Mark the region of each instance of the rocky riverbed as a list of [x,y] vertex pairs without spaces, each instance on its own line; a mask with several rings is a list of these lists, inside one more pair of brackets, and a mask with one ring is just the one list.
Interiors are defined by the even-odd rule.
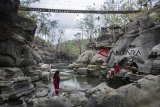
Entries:
[[[52,53],[52,49],[40,47],[36,42],[34,44],[39,46],[33,46],[33,43],[36,30],[36,22],[28,18],[19,15],[18,12],[20,1],[18,0],[1,0],[0,3],[0,70],[0,107],[25,107],[29,106],[44,107],[106,107],[160,107],[160,35],[160,22],[154,19],[160,17],[159,10],[152,11],[136,18],[123,27],[117,26],[110,26],[107,31],[103,31],[95,41],[96,42],[90,42],[87,46],[87,50],[73,63],[69,65],[70,72],[61,72],[60,74],[62,81],[61,83],[62,87],[61,92],[59,96],[52,96],[53,86],[47,84],[49,81],[51,85],[53,73],[57,70],[54,66],[54,64],[45,64],[48,63],[52,63],[52,58],[55,54]],[[99,82],[98,78],[100,78],[102,73],[108,71],[113,66],[114,62],[118,62],[125,71],[125,62],[132,58],[138,65],[140,74],[129,75],[134,80],[130,83],[123,84],[117,87],[110,87],[110,84],[114,83],[113,81],[107,82]],[[139,50],[142,54],[138,56],[132,55],[120,55],[108,54],[108,59],[106,62],[106,58],[97,53],[106,48],[110,49],[109,52],[116,51]],[[62,61],[69,59],[70,56],[64,56],[61,52]],[[67,83],[75,83],[71,86],[77,86],[76,88],[72,87],[68,87]],[[156,50],[157,57],[152,56]],[[56,61],[58,57],[54,57],[54,61]],[[116,39],[112,37],[116,35]],[[81,81],[77,79],[81,77]],[[74,77],[71,76],[73,72]],[[45,52],[42,52],[43,48]],[[74,75],[80,75],[77,77]],[[91,84],[95,82],[95,85]]]
[[139,80],[138,81],[128,85],[120,87],[121,88],[116,89],[110,88],[106,83],[102,83],[99,85],[86,91],[86,92],[80,91],[64,92],[59,95],[60,96],[49,97],[51,98],[37,99],[36,102],[37,103],[36,106],[39,107],[52,107],[53,105],[56,107],[107,107],[120,107],[124,106],[125,107],[129,106],[133,107],[137,106],[138,107],[159,107],[160,105],[159,99],[160,99],[159,94],[160,96],[159,91],[160,87],[159,86],[160,76],[157,76],[149,75]]

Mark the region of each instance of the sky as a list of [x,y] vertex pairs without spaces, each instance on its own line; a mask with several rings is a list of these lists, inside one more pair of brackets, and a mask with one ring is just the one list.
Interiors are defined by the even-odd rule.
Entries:
[[[102,4],[103,4],[105,0],[42,0],[38,3],[33,4],[30,6],[35,7],[47,8],[56,9],[74,9],[85,10],[87,6],[93,6],[95,4],[96,9],[99,9]],[[72,40],[74,38],[74,34],[81,31],[80,30],[78,27],[78,19],[83,18],[84,16],[84,14],[80,14],[66,13],[52,13],[51,15],[51,19],[56,20],[58,20],[59,28],[65,30],[65,32],[64,39],[67,40]]]

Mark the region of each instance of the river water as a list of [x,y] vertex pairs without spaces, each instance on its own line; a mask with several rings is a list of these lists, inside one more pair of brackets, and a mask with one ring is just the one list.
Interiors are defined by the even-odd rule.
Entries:
[[[98,78],[94,78],[83,76],[79,76],[75,74],[72,73],[71,75],[72,75],[70,79],[69,80],[65,80],[60,82],[60,88],[62,88],[62,89],[66,87],[68,87],[75,90],[83,90],[87,89],[92,88],[100,84],[101,82]],[[54,69],[59,69],[64,72],[69,70],[67,69],[69,64],[67,63],[57,63],[59,64],[54,64]],[[52,92],[50,93],[53,93],[54,89],[53,83],[50,83],[49,86],[50,87]]]

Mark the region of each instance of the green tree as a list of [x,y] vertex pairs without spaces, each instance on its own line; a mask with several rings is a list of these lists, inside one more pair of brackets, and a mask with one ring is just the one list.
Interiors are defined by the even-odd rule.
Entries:
[[[37,32],[35,32],[39,35],[37,36],[43,37],[49,40],[54,43],[56,34],[56,31],[58,27],[58,21],[56,20],[52,20],[49,18],[51,15],[50,13],[36,12],[29,12],[19,11],[19,14],[32,19],[35,21],[36,21],[38,28],[37,27]],[[21,6],[27,6],[27,7],[31,5],[33,3],[41,1],[39,0],[22,0],[21,2]]]
[[61,29],[59,29],[58,32],[58,38],[57,49],[58,51],[62,51],[63,47],[63,43],[62,45],[63,41],[63,37],[65,33],[65,31]]
[[[133,0],[106,0],[102,6],[101,5],[101,10],[106,11],[113,10],[111,11],[124,10],[136,10],[137,8],[137,3]],[[105,15],[102,15],[101,19],[103,24],[104,22],[105,26],[116,25],[123,25],[129,22],[129,21],[131,14],[125,14],[127,15],[123,14],[109,14]]]
[[78,33],[74,34],[74,35],[76,43],[75,44],[79,49],[79,54],[83,53],[82,52],[82,37],[81,33]]

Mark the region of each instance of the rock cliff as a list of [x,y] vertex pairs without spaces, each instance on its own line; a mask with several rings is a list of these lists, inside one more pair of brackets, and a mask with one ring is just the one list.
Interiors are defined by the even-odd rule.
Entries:
[[[24,101],[25,100],[34,93],[35,89],[34,85],[33,87],[33,82],[39,80],[39,76],[38,72],[34,71],[32,67],[32,66],[36,61],[37,63],[41,62],[41,58],[37,57],[37,53],[33,50],[31,46],[34,36],[37,27],[35,22],[27,18],[18,15],[18,9],[20,4],[20,0],[1,0],[0,3],[0,55],[0,101],[0,106],[5,107],[5,106],[10,107],[16,107],[19,105],[24,106],[26,105]],[[1,104],[5,104],[6,105],[1,105]]]

